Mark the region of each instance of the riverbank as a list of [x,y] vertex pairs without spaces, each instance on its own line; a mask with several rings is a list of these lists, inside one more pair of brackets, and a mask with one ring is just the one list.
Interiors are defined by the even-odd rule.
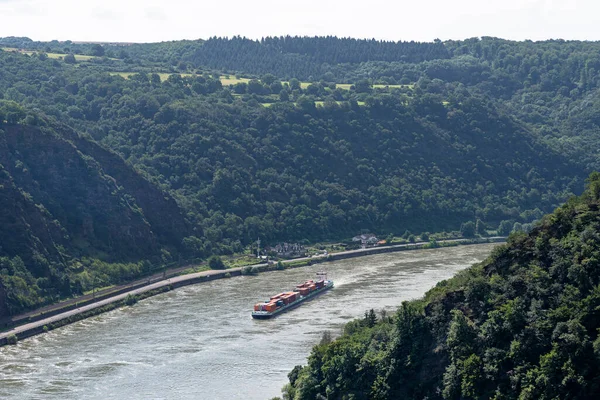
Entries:
[[[216,271],[212,270],[174,277],[120,293],[90,304],[80,306],[74,309],[21,325],[0,333],[0,346],[55,329],[66,324],[72,323],[125,305],[135,303],[137,300],[180,287],[220,279],[239,276],[252,270],[263,272],[282,268],[276,264],[258,264],[251,267],[237,268]],[[421,249],[436,246],[426,242],[407,244],[361,249],[300,259],[282,261],[284,268],[295,268],[312,264],[383,253]],[[506,238],[500,237],[471,239],[459,239],[436,242],[439,247],[475,244],[503,242]]]

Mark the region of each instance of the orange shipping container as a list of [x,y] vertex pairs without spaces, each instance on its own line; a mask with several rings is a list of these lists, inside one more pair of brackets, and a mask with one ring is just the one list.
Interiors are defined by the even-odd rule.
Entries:
[[274,303],[267,303],[265,307],[266,311],[271,312],[275,311],[276,309],[276,304]]
[[309,289],[307,288],[304,288],[300,289],[300,294],[304,296],[308,295],[309,293]]

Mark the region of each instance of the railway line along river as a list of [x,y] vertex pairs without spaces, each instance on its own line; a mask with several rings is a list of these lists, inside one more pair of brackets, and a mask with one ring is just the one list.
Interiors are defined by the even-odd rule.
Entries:
[[[287,381],[287,373],[296,365],[305,363],[313,345],[318,343],[324,331],[330,331],[336,337],[346,321],[362,316],[369,309],[394,311],[402,301],[420,297],[438,282],[451,277],[458,271],[486,258],[496,244],[484,244],[383,254],[344,260],[302,268],[214,281],[179,289],[144,300],[132,307],[126,307],[63,327],[45,334],[20,341],[17,345],[0,348],[0,398],[9,399],[257,399],[265,400],[280,394],[280,389]],[[272,295],[292,288],[321,269],[326,269],[336,288],[291,311],[270,320],[253,320],[250,315],[254,303],[267,299]]]

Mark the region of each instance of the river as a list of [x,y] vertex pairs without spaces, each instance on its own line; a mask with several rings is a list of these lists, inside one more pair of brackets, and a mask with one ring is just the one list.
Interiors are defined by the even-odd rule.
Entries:
[[[312,346],[318,343],[324,331],[330,331],[334,337],[340,333],[344,323],[351,319],[362,316],[367,309],[394,311],[402,301],[419,297],[438,282],[451,277],[460,270],[487,257],[494,245],[486,244],[426,250],[418,250],[348,259],[315,266],[214,281],[179,289],[144,300],[132,307],[121,308],[0,349],[0,399],[255,399],[265,400],[280,394],[280,389],[287,381],[287,373],[296,365],[305,363]],[[336,288],[301,306],[272,320],[253,320],[250,315],[253,304],[294,286],[325,267]]]

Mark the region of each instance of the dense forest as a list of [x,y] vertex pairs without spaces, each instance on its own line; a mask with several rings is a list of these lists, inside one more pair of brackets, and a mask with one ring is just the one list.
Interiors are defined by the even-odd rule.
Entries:
[[[6,201],[41,210],[44,224],[58,228],[51,247],[33,229],[34,224],[20,224],[29,241],[3,241],[0,256],[23,267],[0,268],[4,292],[12,313],[89,289],[96,279],[105,284],[124,282],[157,264],[238,252],[260,237],[263,242],[342,240],[363,229],[383,234],[458,230],[464,222],[480,220],[488,229],[508,233],[513,225],[530,224],[582,190],[585,177],[600,166],[598,107],[599,44],[582,42],[513,42],[492,38],[446,42],[422,43],[326,38],[280,37],[255,41],[237,37],[147,44],[103,44],[64,42],[35,42],[25,38],[0,38],[0,142],[0,162],[6,181]],[[37,268],[32,258],[41,254],[49,265],[60,261],[60,267]],[[61,275],[61,290],[43,280]],[[11,232],[3,225],[1,234],[9,238]],[[102,207],[89,200],[97,196]],[[23,270],[23,282],[14,283]],[[67,158],[73,164],[57,165]],[[51,154],[42,150],[56,146]]]
[[512,234],[507,245],[499,246],[487,260],[460,273],[452,279],[441,282],[421,299],[404,303],[395,315],[377,316],[372,310],[362,319],[349,323],[340,339],[314,347],[305,367],[298,366],[289,374],[290,382],[284,389],[284,399],[537,399],[594,399],[600,391],[600,234],[600,173],[590,175],[587,189],[581,197],[570,199],[566,204],[547,216],[528,234]]
[[80,294],[94,285],[126,282],[145,272],[151,262],[158,263],[168,261],[164,256],[179,251],[184,238],[191,230],[175,201],[167,194],[143,178],[118,156],[83,138],[67,127],[56,125],[22,109],[12,108],[9,118],[20,117],[36,124],[0,124],[0,268],[3,289],[0,293],[0,317],[74,294]]

